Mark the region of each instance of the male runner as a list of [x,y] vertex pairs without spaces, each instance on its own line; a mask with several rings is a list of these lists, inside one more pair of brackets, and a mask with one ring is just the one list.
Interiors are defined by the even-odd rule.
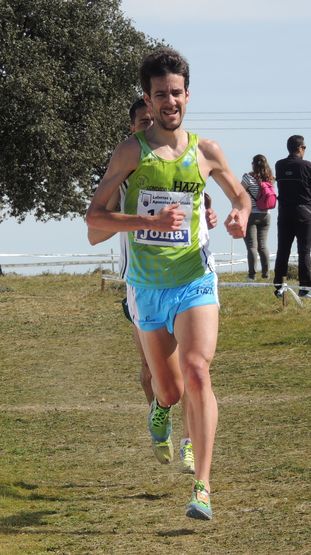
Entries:
[[[194,460],[193,449],[189,431],[187,415],[187,402],[185,393],[182,399],[182,410],[183,436],[180,441],[180,457],[183,471],[187,473],[194,473]],[[132,105],[129,110],[130,122],[130,128],[132,133],[147,129],[152,125],[153,121],[152,115],[143,98],[138,98]],[[154,396],[151,383],[151,373],[142,348],[136,326],[133,326],[133,334],[135,343],[141,359],[140,382],[149,406],[152,403]],[[173,446],[170,435],[165,441],[160,441],[153,440],[152,445],[154,453],[160,463],[165,464],[172,462],[173,458]],[[126,272],[126,268],[128,259],[127,248],[127,233],[120,233],[120,240],[121,251],[120,264],[120,272],[122,278]],[[206,218],[209,230],[213,228],[217,225],[217,215],[211,207],[211,200],[206,193],[205,198]],[[98,231],[90,228],[88,234],[91,244],[96,244],[109,238],[114,234]],[[132,323],[127,304],[126,297],[122,302],[124,313],[127,319]],[[124,191],[128,187],[126,182],[120,187],[121,201],[121,209],[123,209],[124,201]],[[120,195],[117,195],[113,206],[110,205],[110,209],[115,209],[120,200]]]
[[[231,202],[232,208],[225,222],[228,233],[236,239],[245,236],[247,222],[250,211],[250,200],[245,190],[230,170],[219,146],[211,140],[199,138],[183,129],[182,123],[189,97],[189,66],[179,53],[169,48],[161,48],[155,50],[143,60],[140,75],[146,103],[152,111],[154,123],[148,130],[136,133],[116,148],[106,173],[93,198],[87,214],[87,223],[90,228],[112,232],[127,231],[130,257],[126,275],[128,303],[132,320],[137,327],[140,339],[152,376],[152,388],[155,395],[149,415],[149,429],[155,441],[165,441],[171,433],[170,409],[182,396],[185,388],[188,401],[188,416],[195,457],[195,482],[191,498],[187,506],[186,515],[193,518],[212,519],[210,496],[210,472],[217,421],[217,403],[212,389],[209,368],[215,352],[218,332],[218,310],[217,279],[208,247],[208,236],[204,204],[204,189],[207,176],[212,175]],[[125,214],[107,210],[107,202],[127,178],[129,184],[125,199]]]

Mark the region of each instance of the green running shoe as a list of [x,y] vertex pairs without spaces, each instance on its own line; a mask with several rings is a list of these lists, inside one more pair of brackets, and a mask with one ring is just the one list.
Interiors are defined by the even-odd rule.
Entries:
[[180,445],[180,458],[182,463],[183,471],[183,472],[187,473],[194,474],[195,470],[194,465],[194,456],[192,444],[190,439],[185,439],[187,440],[181,440]]
[[203,481],[195,480],[194,488],[191,499],[187,507],[186,512],[186,516],[197,519],[210,520],[212,519],[212,511],[209,494],[206,489]]
[[159,442],[163,442],[167,441],[172,431],[172,425],[170,411],[170,407],[165,408],[158,405],[156,398],[155,397],[151,404],[148,419],[148,427],[153,441]]
[[155,441],[154,439],[152,442],[152,446],[154,454],[158,461],[162,464],[169,464],[173,461],[174,451],[173,445],[171,439],[170,435],[167,440],[162,442]]

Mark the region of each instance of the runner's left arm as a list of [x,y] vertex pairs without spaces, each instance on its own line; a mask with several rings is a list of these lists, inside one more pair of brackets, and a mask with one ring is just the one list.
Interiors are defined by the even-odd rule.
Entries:
[[248,219],[251,209],[251,204],[249,196],[239,181],[232,172],[229,167],[221,149],[216,142],[208,140],[200,140],[199,147],[203,157],[202,163],[206,173],[211,175],[222,189],[231,202],[232,208],[224,223],[229,234],[234,238],[240,238],[245,237]]

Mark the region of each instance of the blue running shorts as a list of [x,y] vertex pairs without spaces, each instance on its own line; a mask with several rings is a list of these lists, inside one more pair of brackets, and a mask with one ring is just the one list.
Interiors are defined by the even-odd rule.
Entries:
[[219,305],[217,285],[218,280],[216,272],[210,272],[185,285],[174,288],[159,289],[141,288],[127,284],[127,298],[129,311],[132,321],[137,327],[143,331],[152,331],[166,326],[170,334],[174,332],[174,322],[176,315],[193,307],[198,306],[215,304]]

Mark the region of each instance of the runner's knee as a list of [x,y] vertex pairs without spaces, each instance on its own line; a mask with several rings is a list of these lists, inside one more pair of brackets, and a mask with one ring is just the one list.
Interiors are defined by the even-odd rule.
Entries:
[[197,389],[201,389],[206,385],[210,386],[210,380],[209,367],[212,359],[207,359],[202,356],[191,354],[187,355],[181,363],[182,365],[186,388],[192,390]]
[[183,387],[176,385],[176,387],[172,388],[164,388],[161,392],[158,397],[158,402],[163,406],[169,406],[177,404],[182,397],[184,392]]

